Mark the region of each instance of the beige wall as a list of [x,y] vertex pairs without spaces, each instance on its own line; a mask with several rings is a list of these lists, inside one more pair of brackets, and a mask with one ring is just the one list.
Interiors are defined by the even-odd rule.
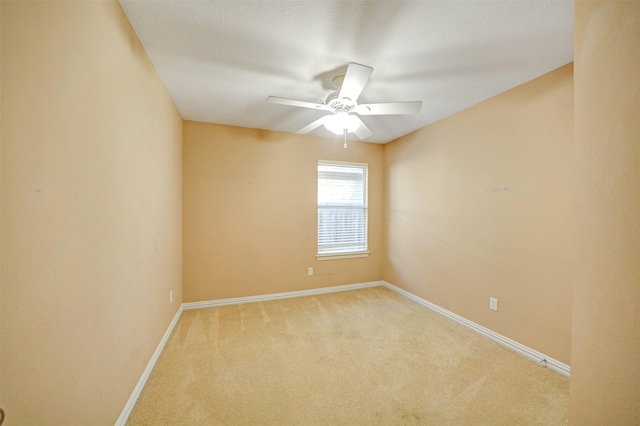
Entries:
[[577,425],[595,424],[626,425],[640,425],[640,47],[640,2],[612,2],[576,2],[575,9],[575,127],[577,192],[575,271],[573,310],[572,371],[570,391],[570,423]]
[[[559,69],[395,141],[385,145],[385,257],[383,265],[384,279],[457,314],[568,364],[570,355],[572,212],[571,208],[572,182],[573,95],[572,64]],[[499,298],[499,312],[489,310],[489,297]]]
[[[186,121],[184,125],[183,168],[183,293],[185,301],[196,301],[263,294],[380,280],[382,252],[382,146],[368,143],[350,142],[347,150],[336,140]],[[317,197],[317,163],[319,159],[369,163],[369,241],[371,256],[367,258],[316,261]],[[306,274],[309,267],[314,267],[315,274],[311,277]]]
[[[9,425],[62,424],[114,424],[181,301],[181,153],[182,121],[117,2],[20,2],[2,1],[2,13],[2,240],[2,402]],[[169,305],[169,290],[175,291],[174,303]]]

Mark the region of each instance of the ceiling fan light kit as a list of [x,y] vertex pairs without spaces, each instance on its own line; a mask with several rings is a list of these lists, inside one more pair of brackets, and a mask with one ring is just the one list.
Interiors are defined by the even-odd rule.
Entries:
[[347,133],[352,133],[360,127],[361,120],[345,111],[341,111],[331,115],[327,115],[323,117],[323,123],[326,128],[333,133],[337,135],[342,135],[346,129]]
[[322,125],[336,135],[344,135],[346,149],[346,133],[353,133],[362,141],[373,134],[369,128],[354,114],[363,115],[383,115],[416,114],[420,112],[422,101],[415,101],[369,104],[358,104],[357,99],[368,81],[374,68],[355,63],[349,63],[345,75],[336,76],[333,80],[337,90],[329,94],[323,103],[316,103],[271,96],[267,97],[267,102],[326,111],[332,113],[322,117],[297,131],[298,134],[306,134],[313,131]]

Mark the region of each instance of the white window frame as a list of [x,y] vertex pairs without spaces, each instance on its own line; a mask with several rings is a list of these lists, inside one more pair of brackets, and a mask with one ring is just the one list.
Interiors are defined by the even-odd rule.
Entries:
[[[362,163],[322,160],[318,160],[318,170],[317,183],[318,187],[317,208],[317,253],[316,258],[319,260],[330,260],[350,258],[366,257],[370,255],[368,248],[368,163]],[[321,202],[321,191],[320,168],[322,165],[339,167],[341,166],[362,168],[364,172],[362,203],[359,205],[348,206],[327,204],[327,202]],[[351,231],[364,230],[364,244],[352,250],[346,251],[337,247],[327,247],[321,248],[321,240],[327,240],[320,235],[327,230],[322,226],[321,219],[322,212],[331,209],[335,210],[336,208],[354,211],[363,211],[364,217],[359,219],[364,221],[364,228],[355,226]]]

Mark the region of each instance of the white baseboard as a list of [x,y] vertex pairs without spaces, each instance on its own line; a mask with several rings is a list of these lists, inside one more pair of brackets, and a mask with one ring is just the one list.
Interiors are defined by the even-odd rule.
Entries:
[[359,289],[371,287],[384,286],[397,293],[471,329],[524,356],[567,377],[570,375],[570,366],[563,363],[475,323],[385,281],[369,282],[304,290],[243,297],[184,303],[179,308],[154,353],[115,424],[117,426],[124,426],[128,419],[156,363],[184,310],[197,309],[266,301],[332,293]]
[[117,426],[124,426],[132,412],[139,397],[150,375],[153,370],[158,359],[164,348],[176,325],[182,313],[183,308],[181,306],[176,313],[173,318],[162,338],[141,376],[125,406],[115,424]]
[[184,310],[206,308],[223,306],[237,304],[260,302],[273,300],[309,296],[339,292],[386,285],[384,281],[375,281],[362,283],[328,287],[304,290],[276,293],[255,296],[251,296],[232,298],[195,302],[183,303],[182,307]]
[[499,334],[430,302],[387,282],[383,281],[384,286],[444,316],[469,328],[514,351],[538,363],[543,366],[555,371],[564,376],[570,377],[570,366],[541,353],[522,344]]

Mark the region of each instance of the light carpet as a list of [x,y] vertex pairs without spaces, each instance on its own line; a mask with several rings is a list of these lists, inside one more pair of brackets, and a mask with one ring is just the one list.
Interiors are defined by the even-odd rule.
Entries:
[[488,339],[384,287],[374,287],[354,291],[186,311],[182,315],[155,367],[128,421],[129,425],[504,425],[566,425],[568,416],[568,379],[531,361]]

